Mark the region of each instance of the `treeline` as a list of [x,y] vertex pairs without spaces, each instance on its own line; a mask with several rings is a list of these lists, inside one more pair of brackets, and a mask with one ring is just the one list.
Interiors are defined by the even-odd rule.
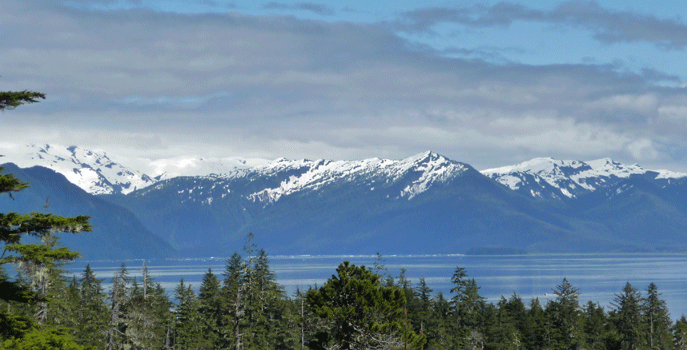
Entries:
[[[268,255],[253,245],[250,235],[242,255],[237,253],[227,260],[225,270],[219,275],[208,269],[197,291],[181,279],[171,296],[150,275],[144,264],[141,278],[132,278],[123,264],[111,280],[112,287],[107,291],[88,265],[79,277],[65,278],[57,266],[34,268],[19,266],[18,284],[42,297],[26,302],[3,300],[0,304],[4,315],[15,320],[29,320],[37,326],[23,329],[18,324],[14,334],[4,332],[1,343],[8,349],[388,349],[687,349],[687,318],[673,322],[657,288],[652,282],[643,294],[628,283],[618,294],[608,310],[594,302],[579,305],[579,291],[565,279],[553,289],[554,298],[543,304],[536,298],[526,301],[514,294],[493,303],[481,296],[475,279],[469,278],[465,269],[458,267],[451,279],[453,288],[448,296],[434,292],[422,277],[414,283],[405,277],[405,269],[394,278],[379,261],[370,269],[344,262],[323,286],[287,295],[270,269]],[[51,330],[49,334],[34,331],[42,327]]]

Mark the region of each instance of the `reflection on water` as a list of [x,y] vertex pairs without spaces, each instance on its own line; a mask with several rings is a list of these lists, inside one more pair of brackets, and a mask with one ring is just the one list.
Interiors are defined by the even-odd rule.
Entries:
[[[642,292],[654,281],[666,302],[674,319],[687,312],[687,254],[574,254],[569,255],[547,254],[542,255],[498,256],[433,255],[401,255],[383,256],[383,263],[392,276],[398,276],[402,267],[407,270],[406,275],[414,285],[421,276],[436,293],[440,291],[447,295],[451,287],[450,278],[457,266],[466,268],[469,275],[477,281],[482,295],[493,301],[497,300],[503,295],[507,297],[515,292],[526,301],[538,296],[542,302],[553,297],[551,291],[565,276],[580,292],[580,303],[592,300],[607,307],[628,281]],[[300,255],[296,256],[270,256],[270,267],[277,276],[279,282],[290,295],[298,288],[306,290],[309,286],[322,285],[333,273],[340,262],[348,260],[355,264],[373,267],[376,255],[321,256]],[[145,261],[151,274],[171,294],[181,278],[197,289],[208,267],[221,278],[225,267],[226,258],[193,258],[195,259],[151,260]],[[109,283],[114,273],[121,265],[122,261],[80,261],[65,268],[71,273],[80,274],[88,262],[99,277]],[[125,261],[131,276],[139,276],[143,260]]]

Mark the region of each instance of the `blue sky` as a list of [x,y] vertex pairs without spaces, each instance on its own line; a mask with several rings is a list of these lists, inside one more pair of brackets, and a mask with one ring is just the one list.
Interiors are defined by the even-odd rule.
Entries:
[[687,72],[685,68],[687,44],[687,2],[604,1],[422,1],[189,1],[109,1],[11,0],[0,15],[0,90],[35,90],[48,93],[47,101],[0,115],[0,144],[52,142],[100,149],[119,155],[154,159],[182,155],[350,159],[373,157],[401,158],[430,149],[480,169],[515,163],[537,157],[588,160],[605,157],[648,167],[687,171]]

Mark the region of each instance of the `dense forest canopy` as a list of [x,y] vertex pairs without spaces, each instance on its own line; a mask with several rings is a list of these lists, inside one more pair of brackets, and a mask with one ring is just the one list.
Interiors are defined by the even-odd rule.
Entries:
[[[413,282],[406,277],[403,268],[398,276],[392,276],[379,259],[372,268],[343,262],[323,285],[287,295],[271,269],[268,254],[254,245],[250,234],[242,252],[237,252],[227,259],[224,271],[218,273],[209,269],[198,286],[191,286],[182,279],[173,291],[167,291],[152,277],[144,263],[140,277],[131,277],[130,268],[122,264],[110,281],[112,287],[106,290],[89,265],[77,276],[69,278],[59,274],[51,275],[46,317],[43,324],[51,329],[51,336],[74,340],[74,348],[111,349],[687,349],[687,320],[684,316],[673,322],[658,287],[652,283],[643,292],[628,283],[616,296],[610,307],[606,308],[592,301],[580,305],[580,291],[566,279],[552,289],[554,298],[543,303],[538,299],[524,300],[515,293],[492,303],[480,295],[480,287],[464,268],[458,266],[451,277],[452,287],[449,295],[435,293],[422,277]],[[0,307],[15,316],[33,320],[41,306],[40,302],[3,301]],[[22,348],[16,337],[2,335],[7,348]],[[22,283],[30,286],[31,279],[22,279]]]

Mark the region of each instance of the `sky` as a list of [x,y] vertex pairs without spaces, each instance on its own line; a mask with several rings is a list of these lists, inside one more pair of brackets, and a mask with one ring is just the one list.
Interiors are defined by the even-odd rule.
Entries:
[[359,1],[87,0],[4,0],[0,17],[0,91],[39,91],[47,94],[46,101],[0,113],[0,148],[26,143],[74,145],[124,157],[159,159],[183,156],[312,159],[404,158],[428,150],[482,169],[513,164],[537,157],[584,160],[608,157],[624,163],[687,173],[687,1],[603,1],[421,1],[391,0]]

